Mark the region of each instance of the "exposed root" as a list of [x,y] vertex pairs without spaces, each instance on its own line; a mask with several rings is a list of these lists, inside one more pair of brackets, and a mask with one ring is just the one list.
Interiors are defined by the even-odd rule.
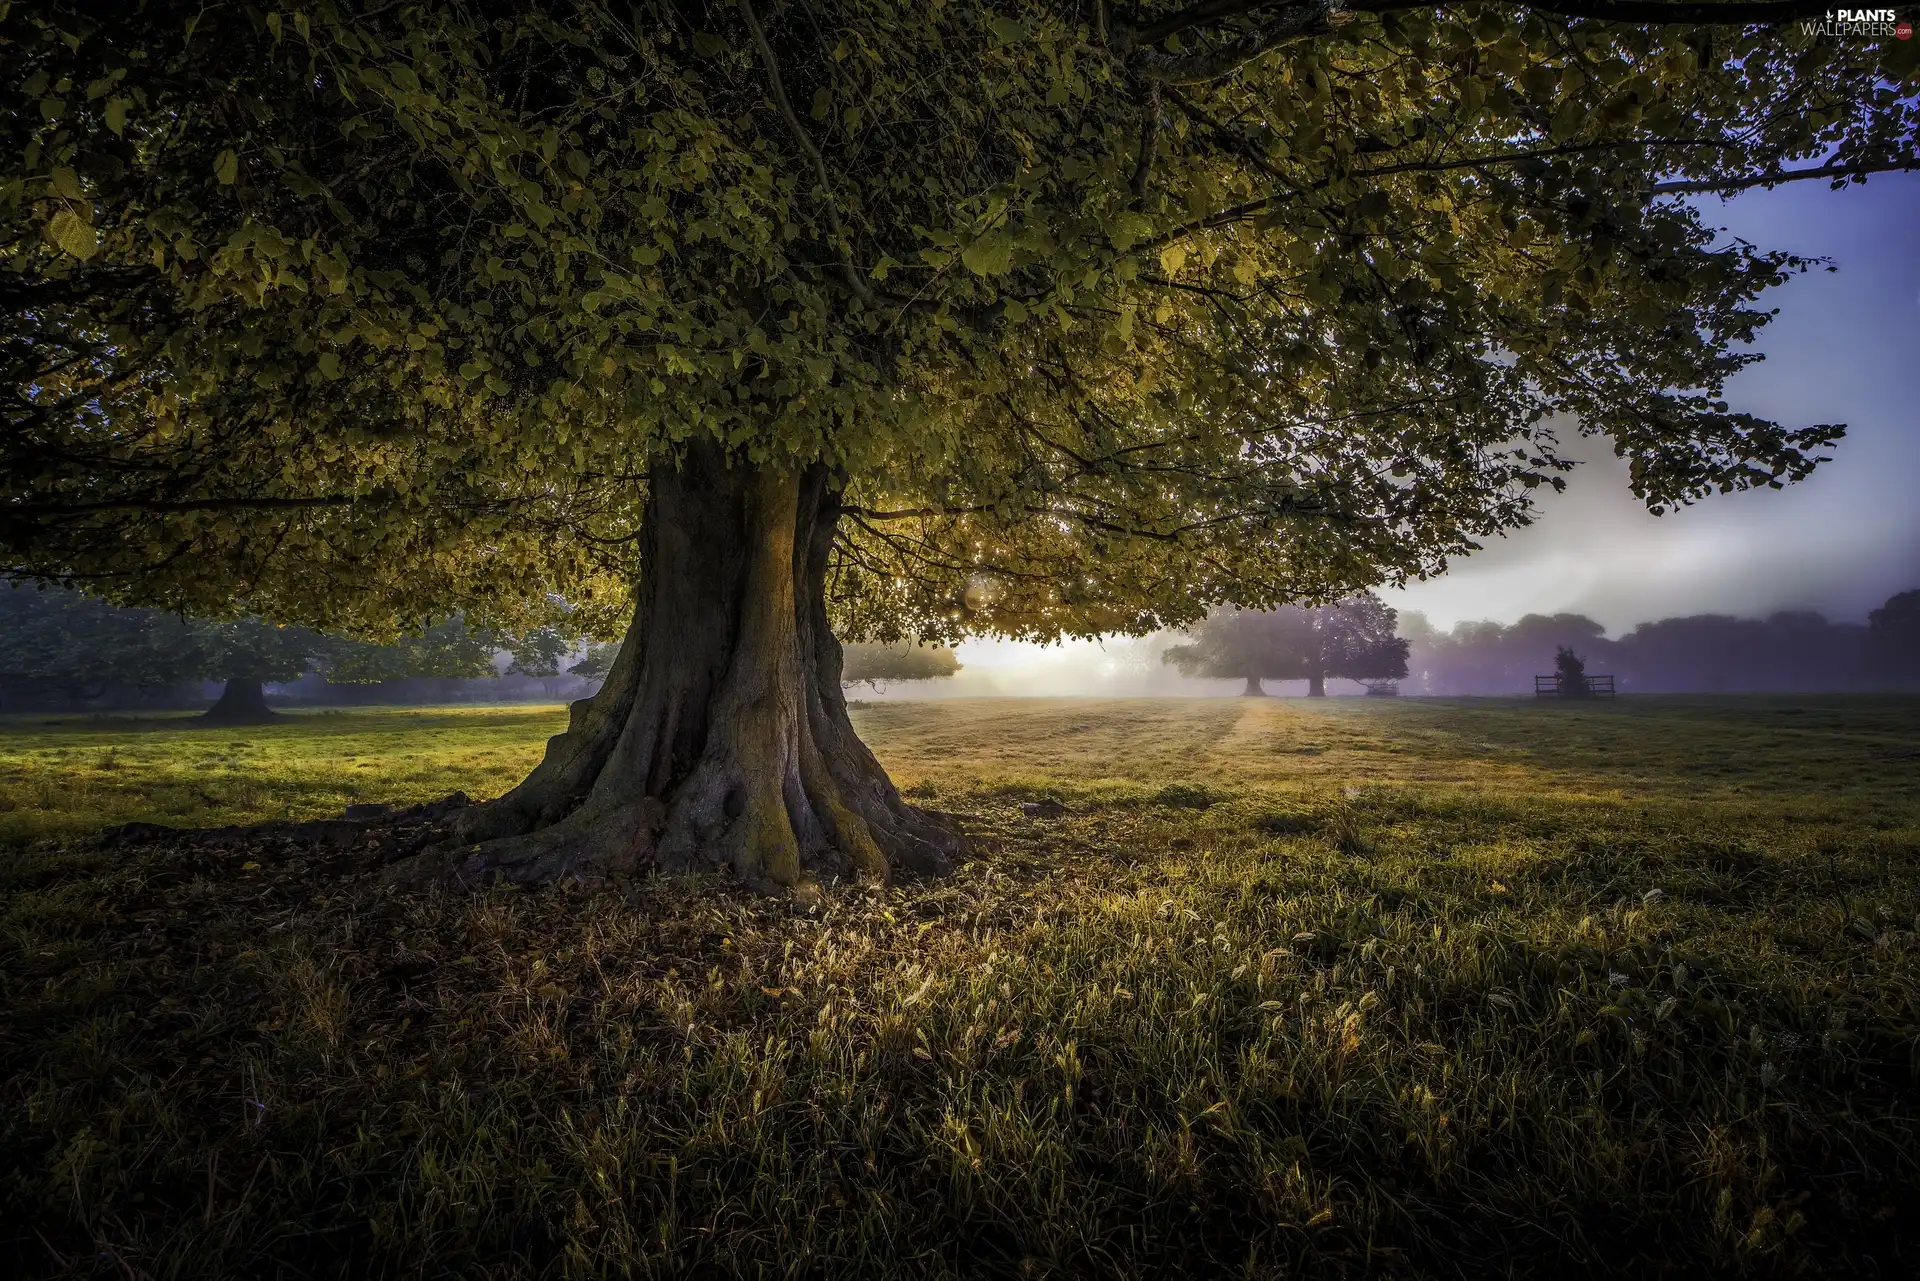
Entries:
[[601,813],[577,811],[560,822],[526,833],[476,843],[439,845],[394,866],[387,874],[393,882],[420,887],[436,884],[469,890],[493,881],[539,885],[570,881],[595,887],[632,876],[649,862],[665,808],[654,798],[644,798],[632,805]]

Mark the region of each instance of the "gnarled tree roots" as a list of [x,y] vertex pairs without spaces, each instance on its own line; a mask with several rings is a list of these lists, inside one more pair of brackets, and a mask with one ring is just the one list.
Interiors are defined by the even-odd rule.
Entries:
[[952,818],[907,806],[849,721],[840,683],[841,649],[826,620],[825,580],[839,508],[839,488],[828,468],[815,465],[799,475],[727,463],[717,446],[696,442],[680,467],[662,463],[650,473],[635,621],[600,693],[572,705],[568,730],[550,740],[544,761],[513,792],[455,817],[453,840],[395,867],[398,879],[472,886],[496,879],[535,885],[570,879],[595,885],[642,871],[725,870],[760,890],[797,889],[822,877],[932,875],[949,871],[965,844]]

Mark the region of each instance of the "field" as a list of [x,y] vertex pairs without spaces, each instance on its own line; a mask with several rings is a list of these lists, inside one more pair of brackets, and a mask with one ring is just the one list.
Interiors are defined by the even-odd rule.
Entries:
[[[129,819],[194,826],[333,814],[350,802],[497,794],[534,763],[562,708],[315,712],[265,729],[211,730],[169,720],[0,721],[0,1271],[23,1276],[1156,1276],[1917,1275],[1920,1264],[1920,698],[1752,697],[1595,703],[1333,699],[872,703],[855,720],[910,796],[965,816],[977,856],[942,884],[836,887],[808,908],[659,877],[607,893],[498,891],[462,898],[385,891],[363,855],[276,842],[112,845],[92,834]],[[1051,796],[1068,807],[1059,819],[1028,818],[1022,804]]]

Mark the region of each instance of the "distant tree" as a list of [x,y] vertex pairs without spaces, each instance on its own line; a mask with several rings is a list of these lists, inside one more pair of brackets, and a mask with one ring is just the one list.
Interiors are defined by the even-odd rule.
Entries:
[[21,584],[0,591],[0,681],[20,692],[43,696],[50,692],[74,701],[98,699],[114,689],[152,690],[199,679],[201,666],[189,623],[158,610],[118,608],[96,598],[63,589]]
[[1294,674],[1295,656],[1306,644],[1301,634],[1305,611],[1294,609],[1263,611],[1233,609],[1217,611],[1189,631],[1191,642],[1166,649],[1162,661],[1177,667],[1184,675],[1221,679],[1245,679],[1244,696],[1263,696],[1262,679],[1288,679]]
[[1272,611],[1229,610],[1217,612],[1191,631],[1192,642],[1168,648],[1162,659],[1190,676],[1245,680],[1244,696],[1263,696],[1262,679],[1306,679],[1309,696],[1324,696],[1327,677],[1363,680],[1399,679],[1407,676],[1408,641],[1395,635],[1396,612],[1369,591],[1329,605],[1314,607],[1288,606]]
[[1586,673],[1586,662],[1571,647],[1562,646],[1557,649],[1555,663],[1558,691],[1562,697],[1588,697],[1592,692]]
[[578,636],[559,624],[546,624],[516,635],[502,637],[503,643],[512,658],[507,674],[549,679],[560,675],[564,661],[577,644]]
[[506,675],[535,678],[548,696],[556,695],[563,666],[578,638],[561,625],[547,624],[530,629],[521,634],[504,638],[510,659]]
[[[1401,631],[1413,642],[1409,662],[1424,693],[1503,694],[1525,690],[1528,677],[1548,670],[1559,647],[1573,648],[1592,667],[1613,672],[1623,688],[1641,692],[1762,690],[1797,691],[1858,688],[1864,681],[1894,679],[1887,655],[1896,645],[1895,601],[1888,601],[1889,613],[1875,642],[1867,626],[1833,622],[1811,611],[1780,611],[1761,619],[1705,614],[1645,621],[1617,639],[1608,639],[1601,624],[1579,614],[1529,615],[1510,625],[1487,621],[1463,622],[1444,632],[1415,615],[1405,616]],[[1879,658],[1865,653],[1876,646]]]
[[1409,664],[1422,692],[1437,694],[1509,694],[1530,689],[1530,678],[1548,668],[1559,646],[1572,647],[1592,660],[1612,653],[1601,623],[1580,614],[1563,613],[1551,615],[1530,614],[1509,625],[1485,620],[1460,622],[1448,632],[1434,627],[1419,615],[1403,615],[1400,631],[1410,642]]
[[587,644],[582,658],[567,669],[569,673],[586,679],[605,680],[609,673],[620,649],[620,643],[594,641]]
[[201,717],[208,723],[230,725],[269,723],[278,717],[265,702],[264,684],[295,681],[328,652],[328,641],[312,630],[295,626],[280,627],[252,617],[220,622],[194,621],[188,627],[199,656],[199,676],[225,682],[220,697]]
[[1865,663],[1868,674],[1875,679],[1909,683],[1920,679],[1920,590],[1911,590],[1891,596],[1882,607],[1870,612],[1865,647]]
[[843,686],[864,683],[875,685],[882,681],[909,681],[946,678],[955,674],[962,667],[949,647],[900,642],[892,644],[872,643],[855,643],[845,646],[841,680]]
[[224,724],[260,723],[274,718],[264,699],[263,683],[296,680],[326,651],[326,642],[316,633],[300,627],[280,627],[250,618],[221,621],[188,619],[154,609],[117,607],[92,597],[61,588],[24,586],[7,591],[0,617],[0,665],[16,684],[36,684],[78,699],[97,699],[113,688],[148,689],[206,679],[225,682],[221,696],[204,715],[209,722]]
[[1805,690],[1857,686],[1861,678],[1862,655],[1868,629],[1852,624],[1836,624],[1811,611],[1782,611],[1763,619],[1708,615],[1668,618],[1638,625],[1614,645],[1617,670],[1639,691]]
[[155,609],[118,607],[75,591],[26,585],[0,591],[0,682],[15,689],[53,690],[73,700],[94,700],[114,690],[148,690],[190,682],[222,681],[225,688],[204,719],[217,724],[267,723],[276,715],[265,702],[264,684],[290,682],[312,670],[322,670],[331,684],[366,684],[418,678],[472,678],[498,675],[494,660],[503,649],[523,656],[527,668],[553,668],[553,638],[540,634],[515,635],[472,624],[458,614],[388,642],[328,636],[301,627],[278,627],[252,618],[218,621],[184,618]]
[[1324,679],[1336,677],[1359,681],[1400,679],[1407,676],[1408,641],[1396,636],[1397,613],[1371,592],[1364,592],[1314,612],[1318,647],[1308,654],[1309,696],[1325,696]]

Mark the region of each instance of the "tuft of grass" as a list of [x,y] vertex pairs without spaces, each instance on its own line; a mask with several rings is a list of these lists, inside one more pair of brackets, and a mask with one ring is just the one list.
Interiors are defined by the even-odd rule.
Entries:
[[1165,807],[1204,810],[1210,808],[1223,798],[1220,794],[1204,786],[1187,783],[1175,783],[1163,787],[1153,794],[1153,803]]
[[[1285,700],[869,705],[859,727],[908,790],[965,815],[978,854],[951,879],[926,885],[833,887],[807,909],[692,879],[652,878],[623,893],[498,891],[462,898],[392,893],[367,880],[360,855],[274,843],[96,848],[65,838],[14,847],[0,898],[0,1257],[15,1275],[1131,1275],[1792,1274],[1911,1275],[1920,1239],[1920,805],[1896,763],[1920,758],[1920,701],[1632,700],[1601,710],[1359,699],[1300,709]],[[327,754],[346,719],[301,742],[253,729],[265,817],[297,776],[323,795],[353,768]],[[457,777],[436,711],[386,741],[368,800]],[[193,737],[127,736],[128,765],[86,792],[109,821],[135,809],[125,790]],[[12,745],[90,781],[100,745],[37,726]],[[1702,773],[1731,744],[1753,744],[1756,772]],[[1023,821],[1022,799],[1044,793],[1069,803],[1056,822]],[[1183,785],[1218,798],[1204,809],[1155,799]],[[550,725],[519,722],[529,758]]]

